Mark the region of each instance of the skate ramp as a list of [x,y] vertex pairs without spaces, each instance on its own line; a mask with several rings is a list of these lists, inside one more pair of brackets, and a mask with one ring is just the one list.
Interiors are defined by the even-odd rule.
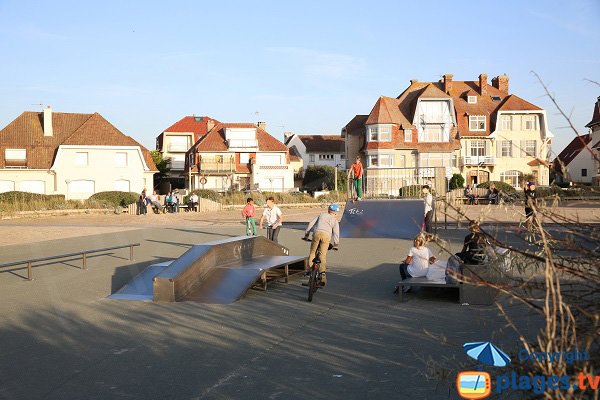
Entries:
[[420,199],[382,199],[377,200],[347,201],[340,224],[340,237],[345,238],[385,238],[412,239],[421,232],[424,216],[424,201]]
[[291,256],[288,249],[263,237],[253,237],[241,236],[193,246],[180,257],[173,261],[151,265],[109,298],[117,300],[134,300],[166,302],[192,301],[217,304],[229,304],[238,300],[252,287],[258,284],[266,291],[268,281],[283,279],[287,284],[289,275],[304,271],[305,256]]

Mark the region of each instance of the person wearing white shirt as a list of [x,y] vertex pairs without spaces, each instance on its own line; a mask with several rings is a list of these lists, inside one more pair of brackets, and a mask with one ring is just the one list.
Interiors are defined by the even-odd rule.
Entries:
[[263,223],[266,219],[267,229],[267,238],[277,243],[277,240],[280,228],[282,224],[282,212],[275,204],[274,198],[272,196],[267,198],[267,206],[264,210],[260,220],[259,225],[260,229],[264,228],[263,227]]
[[424,195],[425,210],[424,211],[424,224],[425,232],[430,233],[432,232],[431,228],[431,224],[433,213],[433,198],[428,185],[425,185],[421,188]]
[[[427,276],[429,265],[435,262],[436,258],[429,248],[425,247],[425,238],[423,234],[419,234],[414,240],[414,246],[410,249],[406,258],[402,264],[400,264],[399,269],[402,280],[403,280],[413,277],[422,277]],[[402,292],[408,292],[411,287],[405,286]],[[396,286],[396,291],[399,289]]]

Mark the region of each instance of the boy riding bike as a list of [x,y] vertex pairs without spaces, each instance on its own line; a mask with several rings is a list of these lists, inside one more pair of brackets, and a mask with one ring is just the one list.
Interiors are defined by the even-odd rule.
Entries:
[[[319,270],[321,279],[320,283],[322,287],[326,285],[326,261],[327,251],[330,245],[334,250],[338,250],[339,242],[339,223],[336,217],[340,207],[336,204],[331,204],[328,208],[328,212],[320,214],[311,221],[306,229],[304,239],[307,240],[311,231],[313,233],[308,262],[312,263],[318,251],[320,255],[320,263]],[[305,265],[305,270],[309,272],[308,265]]]

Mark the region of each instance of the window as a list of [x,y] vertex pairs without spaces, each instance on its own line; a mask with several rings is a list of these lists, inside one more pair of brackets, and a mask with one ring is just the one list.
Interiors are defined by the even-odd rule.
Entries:
[[502,115],[501,118],[501,129],[504,131],[511,131],[512,129],[512,116],[508,115]]
[[469,130],[472,131],[485,131],[486,129],[486,117],[484,116],[469,116]]
[[88,180],[73,180],[68,183],[68,188],[69,194],[76,193],[84,193],[89,194],[89,193],[93,194],[94,192],[95,185],[94,181]]
[[587,177],[587,169],[581,169],[581,176],[583,177]]
[[341,154],[340,157],[341,160],[344,160],[345,158],[345,154]]
[[400,167],[404,168],[407,167],[406,162],[406,155],[401,155],[400,158]]
[[511,185],[511,186],[515,187],[519,187],[522,179],[522,173],[518,171],[514,170],[510,170],[501,173],[500,176],[501,181]]
[[184,152],[188,150],[191,144],[191,138],[188,136],[181,136],[183,135],[176,136],[172,136],[167,136],[169,140],[168,151],[171,152]]
[[426,167],[451,167],[452,165],[453,154],[449,153],[420,153],[419,158],[419,167],[423,168]]
[[404,132],[404,138],[405,142],[412,142],[412,129],[405,129]]
[[127,153],[125,152],[116,152],[115,155],[115,166],[120,167],[126,167],[128,159],[127,158]]
[[312,163],[316,162],[315,161],[315,156],[316,155],[313,154],[309,155],[309,161]]
[[22,161],[26,160],[26,149],[5,149],[5,159],[8,160]]
[[334,159],[334,155],[332,154],[319,154],[319,160],[332,160]]
[[0,193],[8,192],[10,191],[14,191],[15,189],[15,182],[13,181],[4,180],[0,180]]
[[76,152],[75,155],[75,165],[83,167],[84,166],[88,166],[88,153],[86,152]]
[[387,142],[391,141],[392,130],[391,126],[376,125],[368,127],[369,137],[369,141],[374,142]]
[[379,154],[377,155],[369,155],[369,167],[392,167],[393,165],[393,156],[388,154]]
[[249,153],[240,153],[240,164],[248,164],[249,162]]
[[471,146],[470,153],[471,157],[482,157],[486,156],[486,144],[484,140],[472,140],[471,142]]
[[536,151],[536,144],[537,144],[535,140],[527,140],[526,139],[524,148],[525,154],[525,156],[534,157],[536,157],[537,152]]
[[523,130],[534,130],[536,129],[536,125],[537,117],[534,115],[528,115],[523,117]]
[[428,124],[424,129],[424,142],[443,142],[444,126],[442,125],[438,125]]
[[20,191],[33,193],[44,194],[45,194],[45,182],[40,180],[28,180],[24,181],[21,181],[19,185],[20,187]]
[[471,104],[476,104],[477,102],[477,97],[475,96],[468,96],[468,103]]
[[501,156],[504,157],[512,157],[512,141],[507,140],[503,140],[502,142],[501,140]]

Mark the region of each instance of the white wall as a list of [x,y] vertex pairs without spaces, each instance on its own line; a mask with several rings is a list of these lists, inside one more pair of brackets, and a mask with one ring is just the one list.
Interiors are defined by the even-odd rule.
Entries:
[[[592,155],[588,150],[584,148],[579,153],[566,167],[569,176],[566,178],[574,182],[585,183],[591,183],[592,179],[595,174],[594,167],[594,159]],[[582,169],[587,169],[587,176],[582,176]],[[596,143],[590,143],[592,145]]]

